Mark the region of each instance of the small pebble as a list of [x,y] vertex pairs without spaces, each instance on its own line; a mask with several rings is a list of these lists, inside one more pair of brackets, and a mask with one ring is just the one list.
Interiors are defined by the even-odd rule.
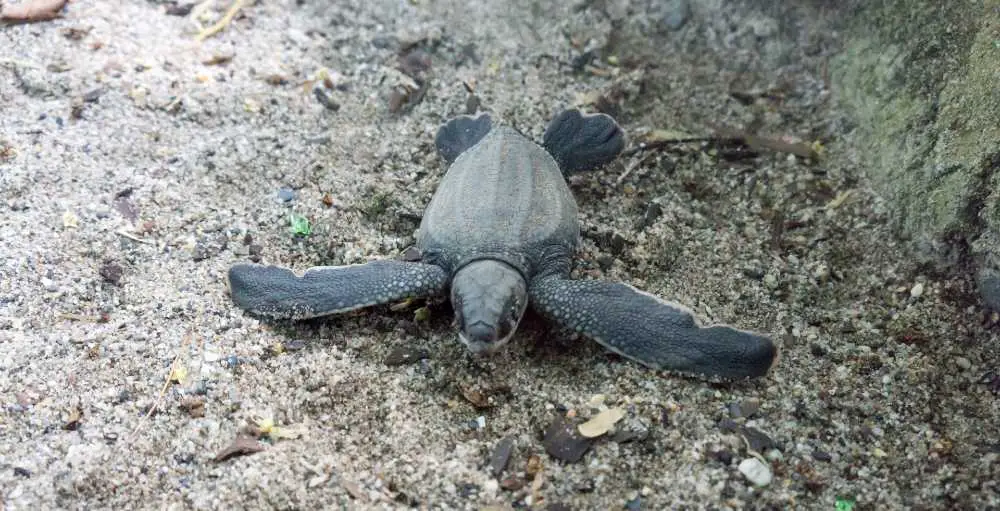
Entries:
[[490,458],[490,465],[492,473],[495,477],[500,476],[507,466],[509,462],[514,446],[514,437],[508,436],[499,441],[493,451]]
[[665,28],[670,31],[675,31],[681,28],[689,18],[690,14],[690,6],[687,0],[670,0],[665,3],[664,8],[666,12],[662,19],[662,23]]
[[768,485],[772,482],[773,476],[771,469],[763,462],[756,458],[752,457],[743,460],[738,467],[739,470],[748,481],[757,486],[763,487]]
[[955,358],[955,365],[961,369],[965,371],[969,370],[972,366],[971,361],[964,357],[959,356]]
[[571,463],[579,461],[593,443],[592,439],[586,438],[581,435],[576,424],[560,417],[555,420],[546,431],[543,443],[547,453],[554,458]]
[[384,358],[384,363],[389,366],[399,366],[413,363],[429,357],[429,353],[426,349],[409,346],[397,346]]
[[295,197],[295,191],[287,187],[283,187],[278,190],[277,195],[279,199],[283,202],[291,202]]
[[778,288],[779,284],[778,278],[774,273],[769,273],[764,276],[763,281],[764,285],[768,288],[773,290]]

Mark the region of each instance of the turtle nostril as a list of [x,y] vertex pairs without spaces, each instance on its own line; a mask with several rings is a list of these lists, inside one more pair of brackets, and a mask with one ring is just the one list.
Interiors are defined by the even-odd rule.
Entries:
[[468,339],[475,342],[486,344],[491,344],[497,341],[498,338],[496,329],[480,321],[467,325],[465,333]]

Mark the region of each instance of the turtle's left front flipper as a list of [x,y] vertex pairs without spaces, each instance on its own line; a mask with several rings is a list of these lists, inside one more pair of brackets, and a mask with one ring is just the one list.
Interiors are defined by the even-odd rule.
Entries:
[[547,318],[593,339],[612,351],[653,368],[729,378],[758,377],[766,374],[777,359],[777,348],[767,337],[725,326],[700,327],[689,310],[624,284],[595,281],[580,281],[549,277],[532,282],[529,293],[533,309]]
[[231,296],[236,305],[252,314],[279,319],[303,319],[345,312],[365,307],[397,301],[407,298],[440,294],[447,287],[448,274],[438,266],[414,262],[392,261],[374,261],[366,264],[309,268],[300,278],[287,268],[250,264],[237,264],[228,271],[228,279]]

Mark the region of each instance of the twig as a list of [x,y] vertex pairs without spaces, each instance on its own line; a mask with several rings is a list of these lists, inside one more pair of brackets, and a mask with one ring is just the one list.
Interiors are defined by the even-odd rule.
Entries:
[[151,405],[146,413],[130,434],[125,445],[131,445],[139,431],[153,414],[158,410],[162,403],[176,370],[181,357],[186,349],[191,337],[190,332],[185,335],[180,349],[172,362],[171,366],[155,402]]
[[153,245],[156,241],[140,238],[128,232],[123,229],[116,231],[116,234],[136,242]]
[[196,40],[200,42],[220,32],[228,26],[244,4],[245,0],[235,0],[224,16],[218,22],[199,33],[196,37]]
[[624,172],[616,179],[615,186],[618,187],[622,185],[622,184],[634,170],[643,165],[646,161],[651,159],[656,153],[648,153],[636,160],[628,166]]
[[684,143],[705,142],[715,142],[727,140],[716,136],[705,136],[701,137],[694,137],[680,138],[665,140],[657,140],[649,142],[643,142],[634,147],[628,149],[622,152],[620,156],[628,157],[647,150],[655,150],[670,146]]
[[8,23],[27,23],[52,20],[59,17],[61,9],[65,6],[68,0],[27,0],[17,4],[8,4],[0,6],[0,21]]
[[751,148],[759,150],[763,149],[792,154],[805,158],[814,159],[819,158],[816,152],[810,145],[803,143],[794,143],[788,142],[775,138],[752,134],[735,128],[721,125],[712,126],[718,136],[724,138],[737,139]]

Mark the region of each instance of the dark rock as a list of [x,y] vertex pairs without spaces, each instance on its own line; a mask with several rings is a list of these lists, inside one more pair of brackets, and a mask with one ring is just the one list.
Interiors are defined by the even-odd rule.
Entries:
[[513,450],[514,442],[514,437],[508,436],[499,441],[493,451],[490,457],[490,465],[493,476],[498,478],[506,468],[509,462]]
[[756,428],[750,427],[742,427],[740,432],[747,441],[751,449],[761,453],[778,447],[778,444],[766,434]]
[[828,462],[832,461],[832,457],[829,453],[819,450],[815,450],[812,452],[812,456],[816,461]]
[[543,443],[547,453],[554,458],[570,463],[574,463],[580,460],[593,443],[593,439],[585,438],[580,434],[576,423],[560,417],[555,420],[546,431]]
[[120,285],[123,274],[123,268],[115,262],[111,261],[106,261],[99,269],[99,274],[104,281],[116,286]]
[[384,359],[384,363],[389,366],[398,366],[411,364],[429,357],[429,352],[425,349],[417,347],[401,345],[394,348]]
[[636,223],[636,230],[641,231],[653,225],[663,214],[663,209],[658,203],[652,202],[647,205],[643,214]]
[[20,477],[29,478],[33,475],[29,470],[21,467],[14,467],[13,470],[14,475]]
[[313,93],[319,103],[328,110],[335,112],[340,109],[340,104],[335,101],[322,87],[314,87]]

